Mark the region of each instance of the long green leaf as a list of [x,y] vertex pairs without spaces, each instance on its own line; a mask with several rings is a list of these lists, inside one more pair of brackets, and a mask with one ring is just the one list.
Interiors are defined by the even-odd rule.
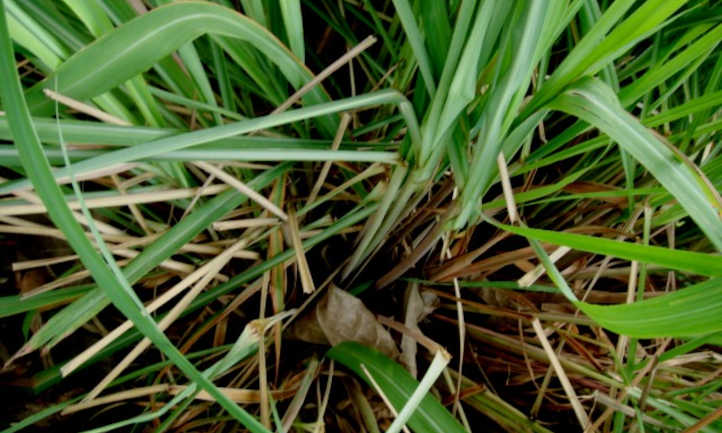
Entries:
[[530,243],[550,278],[564,295],[577,307],[601,325],[617,333],[636,338],[681,337],[699,336],[722,331],[722,323],[719,319],[722,315],[722,278],[716,278],[658,297],[629,304],[601,306],[579,301],[558,270],[538,241],[530,238]]
[[[55,72],[29,90],[27,96],[28,105],[33,113],[50,113],[52,106],[41,90],[52,86],[56,79],[58,92],[82,101],[106,92],[147,69],[185,44],[206,33],[243,40],[253,45],[275,63],[291,85],[298,88],[312,78],[311,72],[266,29],[254,21],[229,9],[215,4],[189,1],[169,4],[155,9],[128,22],[99,38],[91,45],[75,54],[58,67]],[[320,87],[316,86],[303,98],[309,103],[319,103],[328,99]],[[330,137],[336,129],[335,119],[323,118],[318,121]]]
[[644,37],[656,27],[662,23],[688,0],[647,0],[625,19],[626,12],[633,6],[639,3],[634,0],[619,0],[612,3],[591,29],[566,57],[562,63],[557,67],[552,76],[534,96],[533,100],[526,106],[522,114],[523,118],[540,108],[545,103],[555,97],[563,88],[582,76],[595,73],[604,67],[631,47],[634,42]]
[[[411,136],[418,137],[418,126],[409,102],[397,91],[388,89],[358,96],[269,115],[253,119],[248,119],[225,125],[190,132],[177,136],[162,138],[128,148],[118,150],[93,158],[78,163],[73,166],[73,171],[79,175],[101,168],[149,157],[255,131],[315,117],[341,112],[347,110],[385,104],[396,104],[407,121]],[[29,179],[24,179],[0,185],[0,194],[9,192],[29,186]],[[68,176],[68,168],[63,168],[54,172],[55,177]]]
[[129,287],[118,280],[109,267],[97,253],[71,212],[64,200],[60,190],[52,175],[51,170],[30,120],[30,113],[23,96],[14,61],[13,48],[11,44],[6,21],[4,0],[0,0],[0,75],[6,77],[4,85],[0,87],[0,94],[17,142],[23,164],[35,187],[38,194],[47,207],[50,217],[65,233],[69,242],[100,287],[116,306],[127,317],[194,382],[209,393],[231,414],[256,433],[268,431],[261,424],[221,392],[185,358],[159,329],[156,324],[150,317],[135,293]]
[[[8,0],[6,3],[11,36],[15,41],[29,50],[52,70],[56,69],[72,52],[83,44],[84,35],[78,36],[78,32],[70,32],[60,23],[55,22],[54,18],[41,15],[46,11],[34,2],[26,2],[22,5],[28,10],[18,7],[14,0]],[[77,0],[69,0],[72,9],[91,30],[100,32],[112,29],[112,25],[102,19],[103,10],[89,2],[81,2]],[[133,124],[135,117],[129,110],[116,96],[109,93],[94,96],[93,101],[99,105],[102,109]]]
[[516,3],[520,30],[516,38],[509,38],[506,49],[512,52],[509,66],[505,69],[499,69],[500,77],[478,122],[481,129],[471,163],[469,179],[461,194],[461,209],[454,224],[457,229],[463,226],[478,212],[478,201],[488,187],[493,177],[495,162],[503,144],[503,139],[510,125],[507,121],[507,115],[514,112],[522,101],[519,96],[525,93],[530,81],[538,46],[542,42],[538,36],[543,29],[545,17],[553,2],[543,1],[533,1],[526,3]]
[[0,297],[0,318],[47,307],[68,302],[81,296],[88,292],[92,287],[87,286],[78,286],[59,289],[42,293],[32,297],[26,298],[21,295],[16,295]]
[[303,23],[300,0],[283,0],[279,2],[283,18],[290,47],[292,51],[302,63],[305,63],[305,51]]
[[[260,146],[256,148],[240,148],[229,146],[223,146],[203,145],[183,150],[168,152],[139,160],[142,161],[195,161],[199,160],[212,161],[267,161],[271,162],[288,161],[339,161],[378,162],[390,164],[396,164],[400,163],[398,154],[394,152],[352,150],[309,149],[289,146],[281,146],[275,147],[271,144],[290,144],[286,141],[270,140],[263,146],[265,140],[260,140]],[[0,145],[0,164],[7,166],[20,166],[17,149],[13,146],[7,145]],[[108,154],[108,150],[73,150],[69,152],[71,161],[79,161]],[[61,163],[62,159],[61,151],[55,149],[48,149],[46,154],[51,164]]]
[[639,121],[624,110],[616,96],[607,85],[593,79],[584,79],[551,102],[550,107],[574,115],[596,127],[618,143],[648,170],[679,202],[716,248],[722,252],[722,204],[718,202],[717,194],[700,176],[693,166],[660,137],[641,125]]
[[408,0],[392,0],[405,31],[423,78],[427,90],[430,96],[433,96],[436,90],[436,82],[433,75],[431,64],[424,42],[424,38],[419,27]]
[[[74,172],[79,175],[99,168],[121,163],[154,156],[200,144],[206,143],[244,133],[331,113],[335,113],[349,109],[384,104],[398,104],[400,110],[406,119],[412,136],[418,136],[418,125],[408,102],[401,94],[392,90],[385,90],[346,99],[252,119],[192,132],[183,135],[159,139],[129,148],[119,150],[80,162],[73,167]],[[17,180],[0,185],[0,193],[8,192],[29,186],[29,179]],[[68,176],[68,170],[64,168],[54,172],[56,177]]]
[[639,338],[651,338],[663,336],[683,337],[688,336],[701,335],[722,330],[722,324],[719,319],[722,315],[722,278],[714,278],[702,283],[690,286],[675,292],[631,304],[623,304],[610,306],[586,305],[582,308],[584,312],[605,327],[618,333]]
[[[127,147],[163,138],[182,134],[189,131],[179,129],[146,127],[134,125],[130,127],[114,125],[92,121],[69,119],[62,119],[57,123],[55,119],[33,116],[32,120],[41,141],[47,143],[58,143],[58,125],[67,141],[85,144],[102,144],[108,147]],[[286,137],[278,138],[255,135],[235,136],[219,140],[214,140],[211,145],[221,147],[244,149],[248,148],[327,149],[331,147],[332,141],[323,139],[296,138]],[[12,137],[7,117],[0,115],[0,139],[11,141]],[[339,149],[352,149],[360,147],[369,147],[369,144],[346,141],[341,141]],[[386,148],[397,146],[392,142],[374,143],[374,148]]]
[[77,15],[90,31],[92,34],[97,36],[112,30],[112,23],[98,3],[94,2],[89,2],[82,0],[63,0],[66,5]]
[[537,240],[554,244],[566,246],[583,251],[599,254],[610,255],[629,260],[634,260],[646,263],[652,263],[666,267],[707,276],[717,276],[722,277],[722,255],[709,254],[645,245],[571,233],[512,226],[499,224],[504,230]]
[[[378,352],[355,342],[345,342],[335,346],[327,352],[327,356],[344,365],[355,373],[367,383],[371,385],[369,378],[363,370],[362,365],[366,368],[396,410],[400,411],[420,383],[400,365]],[[423,399],[408,421],[408,425],[417,433],[461,433],[466,431],[461,425],[439,402],[433,395],[427,394]]]

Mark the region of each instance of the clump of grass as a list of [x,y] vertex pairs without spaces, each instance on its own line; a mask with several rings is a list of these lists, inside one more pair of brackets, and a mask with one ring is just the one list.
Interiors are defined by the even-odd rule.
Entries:
[[[152,431],[478,431],[492,423],[498,431],[709,432],[720,430],[722,295],[722,157],[718,143],[722,129],[722,27],[716,2],[708,0],[354,1],[246,0],[230,2],[0,0],[0,97],[1,233],[13,250],[0,308],[7,335],[2,339],[3,382],[29,396],[12,404],[5,433],[29,427],[97,432],[131,428]],[[318,331],[309,327],[330,286],[361,298],[347,310],[323,314]],[[395,361],[369,347],[368,329],[399,345],[402,354]],[[292,334],[318,344],[299,343]]]

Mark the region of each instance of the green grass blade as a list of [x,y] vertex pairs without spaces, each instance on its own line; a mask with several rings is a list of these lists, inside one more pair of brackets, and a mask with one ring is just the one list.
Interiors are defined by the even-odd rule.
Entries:
[[243,7],[245,13],[250,17],[261,25],[267,28],[266,16],[265,9],[263,4],[263,0],[241,0]]
[[[368,377],[361,366],[364,365],[396,410],[400,411],[416,389],[419,384],[403,367],[380,353],[355,342],[344,342],[334,347],[327,352],[327,356],[344,365],[370,385]],[[407,424],[414,431],[418,433],[461,433],[466,431],[461,425],[439,402],[433,395],[427,394],[409,419]]]
[[434,69],[435,77],[439,77],[442,73],[452,36],[452,30],[450,21],[453,17],[454,10],[450,12],[448,2],[432,0],[422,0],[419,4],[419,13],[424,32],[433,36],[426,39],[426,44],[428,48],[428,52]]
[[[73,12],[77,15],[93,36],[98,37],[113,30],[113,25],[105,12],[99,3],[80,0],[63,0]],[[155,101],[150,94],[148,87],[142,76],[136,76],[127,82],[128,89],[132,98],[145,118],[151,125],[158,126],[164,124]]]
[[612,3],[595,24],[558,67],[529,104],[525,107],[521,117],[525,117],[538,109],[575,80],[585,75],[591,75],[599,71],[630,48],[637,41],[650,33],[689,0],[648,0],[640,5],[624,20],[626,12],[634,5],[638,3],[634,0],[619,0]]
[[305,50],[303,26],[303,19],[301,9],[300,0],[283,0],[279,2],[291,50],[302,63],[305,63]]
[[59,289],[42,293],[29,298],[25,298],[21,295],[17,295],[0,297],[0,318],[48,307],[70,301],[83,295],[89,291],[91,287],[87,286],[78,286]]
[[[85,144],[102,144],[108,147],[128,147],[170,136],[181,134],[189,131],[181,129],[159,128],[136,126],[128,127],[89,121],[69,119],[63,119],[59,122],[63,135],[67,141]],[[275,138],[256,135],[247,135],[228,138],[214,141],[207,146],[219,148],[254,149],[268,148],[291,149],[312,149],[319,150],[331,148],[332,140],[284,137]],[[32,121],[42,142],[47,143],[58,143],[58,126],[55,119],[37,117],[33,117]],[[12,140],[9,124],[5,116],[0,115],[0,138],[4,140]],[[340,149],[351,150],[361,147],[370,147],[363,143],[341,141]],[[373,143],[373,147],[380,149],[395,148],[396,144],[392,142]]]
[[77,253],[85,266],[89,269],[95,280],[117,307],[129,319],[193,381],[216,399],[226,410],[254,432],[263,432],[267,431],[261,424],[221,392],[186,359],[159,329],[149,315],[132,289],[118,280],[109,267],[97,253],[67,206],[59,188],[53,177],[40,143],[30,120],[30,113],[23,97],[14,62],[13,50],[8,32],[5,16],[4,0],[0,0],[0,74],[8,78],[0,89],[3,103],[13,129],[14,138],[19,142],[20,156],[24,166],[32,180],[38,194],[48,208],[49,215],[53,222],[64,231],[70,244]]
[[[244,327],[243,331],[228,352],[219,360],[203,371],[202,376],[212,379],[227,371],[231,367],[247,358],[257,352],[259,333],[263,331],[264,321],[252,321]],[[195,395],[199,390],[197,384],[191,384],[180,393],[158,410],[151,412],[142,414],[119,422],[108,424],[103,427],[84,431],[84,433],[99,433],[109,431],[123,427],[151,421],[160,417],[172,409],[176,407],[178,403]]]
[[675,292],[633,303],[608,306],[594,305],[579,301],[543,248],[536,240],[530,238],[530,243],[551,279],[568,299],[583,312],[603,326],[617,333],[636,338],[681,337],[698,336],[722,331],[722,323],[719,319],[722,315],[722,278],[713,278],[707,281],[684,288]]
[[[67,31],[67,23],[45,12],[41,5],[33,3],[22,5],[28,9],[23,11],[13,2],[8,2],[7,7],[11,38],[28,49],[53,71],[71,54],[72,50],[77,50],[82,47],[85,33]],[[103,20],[104,12],[95,4],[88,2],[80,2],[76,0],[69,0],[68,4],[86,26],[97,36],[112,29],[111,22]],[[124,104],[120,102],[116,96],[107,93],[93,98],[94,102],[107,112],[127,121],[133,124],[135,118]]]
[[[192,42],[188,42],[179,48],[178,53],[183,62],[183,64],[190,74],[193,80],[200,90],[204,102],[212,106],[217,107],[215,94],[197,51]],[[219,125],[223,123],[221,118],[215,111],[213,115],[215,122]]]
[[[409,104],[401,94],[393,90],[383,90],[376,92],[326,103],[242,121],[191,132],[182,135],[159,139],[124,149],[114,151],[91,159],[85,160],[74,165],[73,169],[77,176],[99,168],[150,157],[161,154],[250,132],[282,125],[296,121],[337,113],[347,110],[385,104],[398,104],[407,121],[412,137],[414,129],[418,130],[415,117],[411,111],[403,108]],[[29,180],[25,179],[19,181],[6,183],[0,186],[0,194],[29,186]],[[54,172],[54,176],[68,176],[68,170],[64,168]]]
[[66,5],[77,15],[90,31],[91,34],[97,36],[101,35],[113,29],[112,23],[98,2],[90,2],[83,0],[63,0]]
[[[398,154],[394,152],[351,150],[338,150],[306,149],[280,146],[276,147],[264,147],[241,149],[224,146],[203,145],[188,149],[166,153],[142,159],[142,161],[195,161],[199,160],[212,161],[267,161],[271,162],[288,161],[342,161],[365,162],[378,162],[388,164],[396,164],[400,163]],[[7,166],[20,166],[17,149],[13,146],[7,145],[0,145],[0,164]],[[80,151],[74,150],[69,153],[72,162],[100,156],[110,152],[103,150],[96,150]],[[60,164],[63,158],[58,149],[48,149],[46,154],[51,164]]]
[[[424,42],[424,38],[414,16],[411,6],[407,0],[392,0],[407,36],[408,41],[411,46],[429,95],[433,97],[436,90],[436,84],[432,70],[431,63]],[[427,35],[429,38],[434,36]]]
[[68,406],[75,403],[80,400],[80,396],[75,398],[50,406],[31,415],[1,431],[0,433],[14,433],[30,426],[42,420],[60,412]]
[[[217,43],[211,43],[211,52],[214,70],[220,93],[222,104],[224,109],[214,108],[209,104],[206,109],[214,109],[228,117],[237,119],[242,118],[237,112],[236,102],[234,98],[234,93],[233,86],[229,72],[229,66],[224,53]],[[166,94],[174,96],[176,95],[166,91]],[[184,98],[188,101],[192,100]],[[155,89],[161,91],[160,89]]]
[[707,276],[715,276],[722,277],[722,256],[715,254],[709,254],[651,246],[583,235],[571,233],[511,226],[502,224],[498,225],[505,230],[530,238],[549,243],[566,246],[583,251],[599,254],[609,255],[629,260],[636,260],[641,262],[658,264],[665,267]]
[[521,101],[518,96],[523,94],[527,89],[534,64],[534,54],[540,41],[538,36],[542,29],[550,3],[545,1],[534,1],[526,4],[517,3],[520,30],[518,38],[510,39],[508,49],[513,51],[508,68],[499,72],[504,74],[499,80],[479,121],[481,127],[471,165],[469,179],[461,195],[461,209],[455,221],[455,227],[459,228],[465,225],[479,210],[478,201],[488,187],[493,177],[496,158],[502,148],[504,135],[509,126],[506,120],[508,113],[513,112]]
[[481,52],[479,48],[482,44],[497,6],[496,1],[485,1],[479,7],[463,52],[458,64],[456,72],[448,90],[448,96],[435,133],[437,138],[442,136],[462,111],[476,96],[476,87],[478,76],[478,66]]
[[619,98],[623,106],[627,106],[633,103],[643,95],[648,93],[665,81],[690,65],[709,56],[722,40],[722,25],[717,25],[681,52],[677,54],[674,58],[662,64],[652,68],[632,83],[624,88],[619,94]]
[[449,46],[445,57],[445,61],[437,92],[432,99],[431,106],[427,108],[427,114],[423,124],[422,142],[420,148],[415,150],[417,159],[421,165],[426,164],[433,166],[437,163],[437,159],[441,158],[443,146],[438,145],[434,138],[437,134],[439,120],[447,100],[448,91],[452,81],[458,69],[457,65],[463,51],[467,35],[477,4],[476,0],[464,0],[459,7],[459,17],[456,21]]
[[644,124],[649,127],[656,127],[664,124],[701,111],[705,112],[710,109],[717,108],[722,106],[722,91],[708,92],[698,98],[689,100],[682,104],[665,110],[657,115],[648,118],[644,120]]
[[[58,92],[76,99],[83,100],[102,94],[149,68],[185,44],[206,33],[243,40],[253,45],[275,63],[291,85],[297,88],[312,78],[312,74],[274,36],[256,22],[221,6],[210,3],[190,2],[180,2],[157,8],[126,23],[101,37],[92,44],[69,58],[52,74],[28,91],[27,101],[33,113],[50,113],[53,106],[42,92],[43,87],[48,89],[57,77]],[[317,86],[303,98],[310,104],[328,100],[321,87]],[[331,136],[337,127],[332,119],[323,118],[321,125]]]
[[684,158],[659,136],[641,125],[639,121],[624,110],[612,90],[599,81],[587,79],[568,90],[551,103],[551,107],[574,115],[598,128],[618,143],[638,161],[676,198],[718,251],[722,251],[722,204],[718,202],[717,194],[699,175],[689,161]]
[[618,333],[639,338],[651,338],[664,336],[681,337],[699,335],[722,330],[722,324],[719,319],[722,315],[722,279],[716,278],[702,283],[690,286],[675,292],[631,304],[623,304],[611,306],[586,305],[582,308],[585,313],[603,326]]
[[[19,7],[15,0],[9,0],[7,3],[7,12],[10,23],[14,22],[25,28],[28,34],[32,39],[32,47],[40,46],[52,53],[52,57],[41,58],[44,62],[48,61],[53,62],[60,61],[68,56],[70,53],[69,49],[63,44],[43,26],[29,15],[26,11]],[[54,64],[46,63],[49,66],[54,67]],[[30,40],[25,41],[30,43]]]
[[47,39],[42,38],[42,34],[33,31],[34,29],[28,27],[29,20],[22,20],[23,16],[22,11],[18,11],[16,4],[8,3],[7,18],[10,33],[14,41],[34,55],[40,63],[38,66],[43,69],[47,69],[52,70],[62,63],[62,53],[55,49],[53,44],[49,44]]

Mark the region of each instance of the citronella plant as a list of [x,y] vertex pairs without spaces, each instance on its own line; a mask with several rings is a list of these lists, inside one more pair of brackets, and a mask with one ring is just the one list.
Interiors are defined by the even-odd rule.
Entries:
[[[720,431],[720,378],[722,243],[722,118],[722,7],[713,0],[246,0],[183,1],[161,0],[1,0],[0,5],[0,236],[8,250],[1,295],[3,383],[36,397],[19,398],[6,408],[7,433],[25,428],[101,431],[144,428],[154,431],[392,431],[438,432],[488,430],[490,420],[504,431]],[[328,312],[332,294],[345,293],[346,308]],[[292,315],[283,328],[275,320]],[[419,343],[437,350],[416,351]]]

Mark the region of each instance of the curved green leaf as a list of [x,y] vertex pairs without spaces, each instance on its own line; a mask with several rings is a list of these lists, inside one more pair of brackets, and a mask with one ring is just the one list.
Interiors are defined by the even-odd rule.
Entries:
[[550,278],[569,301],[602,326],[617,333],[636,338],[679,337],[698,336],[722,331],[722,323],[719,319],[722,315],[722,278],[714,278],[702,283],[696,284],[669,294],[629,304],[606,306],[595,305],[579,301],[546,252],[536,240],[530,239],[530,244],[536,253]]
[[550,107],[573,115],[593,125],[617,142],[649,171],[678,201],[718,250],[722,252],[722,205],[719,201],[718,194],[707,185],[689,161],[661,138],[645,127],[622,107],[617,97],[609,87],[596,79],[584,79],[551,102]]
[[[345,342],[335,346],[327,352],[327,356],[344,365],[355,373],[367,383],[370,383],[368,377],[361,366],[365,366],[385,395],[397,411],[401,410],[419,384],[404,368],[381,353],[355,342]],[[435,397],[429,393],[424,397],[416,410],[408,420],[408,426],[417,433],[461,433],[466,432],[461,425]]]
[[[189,2],[175,3],[160,7],[138,17],[109,32],[69,58],[57,68],[55,72],[29,90],[25,98],[32,113],[49,113],[53,106],[43,93],[44,88],[54,88],[57,79],[57,92],[76,99],[84,100],[104,93],[147,69],[188,42],[206,33],[240,39],[251,44],[275,63],[292,86],[298,88],[312,78],[312,74],[274,35],[254,21],[227,8],[208,2]],[[306,94],[305,100],[311,104],[328,100],[319,85]],[[325,131],[331,136],[336,128],[335,120],[328,118],[318,120]]]
[[579,303],[582,310],[601,325],[617,333],[639,338],[652,338],[664,336],[683,337],[705,334],[722,330],[722,278],[715,278],[665,295],[630,304],[606,306]]

